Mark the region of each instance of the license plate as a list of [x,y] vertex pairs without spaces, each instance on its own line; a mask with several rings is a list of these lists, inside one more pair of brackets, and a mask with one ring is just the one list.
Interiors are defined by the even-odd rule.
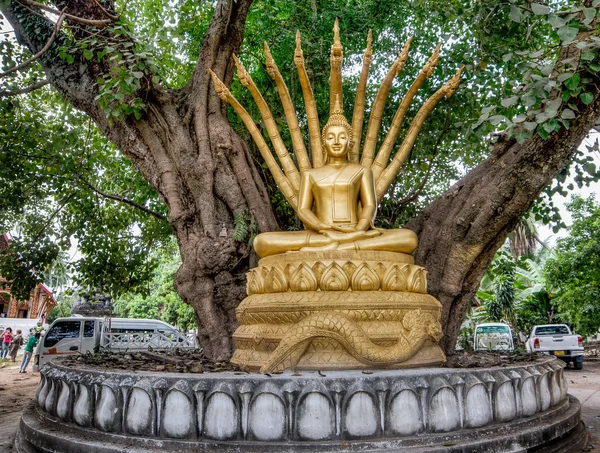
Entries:
[[564,351],[560,350],[558,351],[554,351],[554,355],[557,356],[563,356],[565,354]]

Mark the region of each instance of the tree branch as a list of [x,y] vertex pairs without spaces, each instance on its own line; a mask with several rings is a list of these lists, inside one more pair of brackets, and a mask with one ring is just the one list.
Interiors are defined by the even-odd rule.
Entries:
[[4,91],[0,91],[0,97],[11,97],[16,96],[34,91],[44,86],[49,84],[49,82],[46,78],[29,86],[15,91],[10,91],[6,90]]
[[80,176],[77,177],[92,190],[102,197],[114,200],[128,205],[144,212],[160,220],[167,220],[164,216],[137,203],[131,200],[127,199],[122,195],[116,195],[107,193],[96,187],[89,182],[84,179]]
[[64,207],[67,203],[77,192],[73,192],[65,198],[57,208],[51,215],[45,223],[43,227],[36,233],[31,242],[37,242],[45,230],[52,221],[56,216]]
[[42,56],[51,46],[55,39],[66,16],[66,13],[62,13],[59,18],[55,26],[54,30],[52,34],[47,42],[39,52],[35,53],[32,57],[25,61],[9,69],[2,73],[0,73],[0,77],[4,77],[19,70],[24,68]]
[[[106,28],[116,21],[112,19],[103,19],[99,20],[87,19],[73,15],[65,13],[66,18],[68,18],[71,22],[76,23],[83,25],[100,28]],[[61,11],[43,4],[36,2],[32,0],[16,0],[16,2],[21,4],[21,5],[43,10],[60,16],[62,13]]]
[[111,14],[109,11],[104,8],[98,0],[93,0],[95,4],[96,4],[106,17],[116,22],[118,19],[119,21],[119,17],[120,16]]
[[430,164],[428,168],[425,176],[417,188],[404,198],[397,202],[397,207],[401,208],[412,201],[421,194],[431,175],[433,167],[433,162],[439,150],[439,148],[442,139],[449,129],[450,119],[450,115],[451,111],[449,108],[444,121],[444,125],[437,138],[430,159]]

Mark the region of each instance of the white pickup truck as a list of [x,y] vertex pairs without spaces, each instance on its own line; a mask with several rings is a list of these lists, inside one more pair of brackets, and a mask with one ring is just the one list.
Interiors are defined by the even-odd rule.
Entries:
[[531,334],[525,346],[529,352],[540,352],[553,355],[569,364],[572,361],[575,369],[581,370],[583,365],[584,353],[583,341],[581,336],[572,334],[568,326],[564,324],[551,324],[547,325],[538,325],[533,327]]

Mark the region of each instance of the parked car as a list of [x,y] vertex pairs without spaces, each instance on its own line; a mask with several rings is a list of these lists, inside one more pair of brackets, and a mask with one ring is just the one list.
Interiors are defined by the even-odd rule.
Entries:
[[474,351],[488,351],[492,352],[505,351],[513,351],[514,347],[513,336],[510,328],[507,324],[501,323],[486,323],[476,325],[474,337]]
[[568,326],[564,324],[550,324],[546,325],[538,325],[533,327],[531,334],[525,346],[529,352],[539,352],[555,356],[568,364],[573,363],[575,369],[581,370],[583,365],[584,353],[583,338],[579,335],[573,334]]

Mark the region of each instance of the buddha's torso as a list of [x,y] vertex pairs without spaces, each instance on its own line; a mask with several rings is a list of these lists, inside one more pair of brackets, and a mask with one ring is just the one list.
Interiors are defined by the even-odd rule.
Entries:
[[310,178],[312,185],[312,193],[314,198],[315,214],[322,221],[329,224],[348,225],[355,225],[358,221],[358,203],[363,175],[367,169],[361,165],[348,163],[340,166],[327,165],[310,171]]

